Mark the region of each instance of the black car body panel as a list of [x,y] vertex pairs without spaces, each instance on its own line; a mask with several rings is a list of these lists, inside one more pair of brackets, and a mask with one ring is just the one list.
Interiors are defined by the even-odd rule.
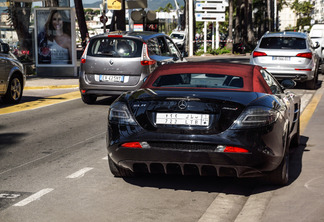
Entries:
[[[275,170],[281,165],[288,152],[290,143],[299,132],[300,97],[280,89],[273,94],[269,93],[237,90],[233,91],[218,89],[166,88],[153,88],[144,88],[124,93],[111,105],[108,117],[107,146],[109,159],[117,166],[138,173],[148,173],[209,175],[247,177],[262,176]],[[264,116],[268,111],[272,114],[266,117],[266,123],[261,122],[255,125],[249,125],[249,121],[257,122],[258,115]],[[128,115],[124,122],[115,117],[116,113]],[[224,147],[238,149],[238,152],[224,153]],[[162,116],[168,116],[165,121],[158,118]],[[195,115],[201,116],[203,120],[197,120]],[[271,79],[274,84],[278,84],[275,79]],[[204,122],[205,114],[209,120]],[[140,147],[134,146],[133,142],[140,145]],[[192,119],[181,119],[185,116]],[[242,121],[246,121],[247,125],[243,125]],[[196,121],[195,125],[191,121]]]

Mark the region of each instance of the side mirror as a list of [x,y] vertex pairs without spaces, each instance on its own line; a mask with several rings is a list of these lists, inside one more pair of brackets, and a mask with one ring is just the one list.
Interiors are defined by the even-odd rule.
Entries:
[[288,79],[286,79],[282,81],[281,84],[285,89],[291,89],[295,87],[296,86],[296,82],[294,80]]
[[3,53],[8,54],[10,49],[9,45],[5,43],[1,43],[1,53]]
[[313,46],[314,49],[316,49],[320,47],[319,41],[318,43],[317,40]]

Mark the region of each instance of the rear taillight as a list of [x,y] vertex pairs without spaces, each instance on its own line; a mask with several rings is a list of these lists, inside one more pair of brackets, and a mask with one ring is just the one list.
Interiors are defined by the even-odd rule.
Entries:
[[143,43],[142,55],[141,60],[141,65],[152,65],[156,63],[156,61],[150,58],[148,52],[148,48],[146,43]]
[[304,57],[305,58],[312,59],[312,53],[300,53],[295,56],[300,57]]
[[84,50],[80,60],[80,63],[83,64],[86,62],[86,53],[88,48],[89,42],[88,42]]
[[253,57],[266,56],[267,56],[267,54],[263,52],[254,51],[253,53]]
[[142,148],[142,145],[138,142],[127,142],[129,143],[124,143],[121,145],[122,147],[133,148]]
[[85,58],[81,58],[80,63],[84,64],[86,61],[86,59]]
[[232,153],[248,153],[250,152],[246,149],[239,147],[234,146],[222,145],[218,145],[215,151],[217,152]]

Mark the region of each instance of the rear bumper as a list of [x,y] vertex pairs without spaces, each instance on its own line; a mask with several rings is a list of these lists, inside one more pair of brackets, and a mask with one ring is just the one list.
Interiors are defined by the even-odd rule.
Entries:
[[[219,135],[198,135],[170,134],[166,133],[160,134],[139,130],[134,136],[127,136],[127,140],[115,135],[116,127],[108,128],[107,145],[108,154],[114,163],[122,167],[137,173],[149,173],[189,175],[199,175],[203,176],[208,175],[241,177],[253,177],[260,176],[277,168],[281,162],[285,152],[282,146],[283,142],[276,139],[277,135],[276,129],[272,132],[236,132],[232,131]],[[225,145],[242,147],[249,150],[249,153],[227,153],[216,151],[217,145]],[[122,147],[121,144],[136,141],[141,142],[145,141],[150,145],[143,148],[130,148]],[[132,130],[126,127],[123,134],[128,134]],[[168,143],[177,145],[169,146]],[[124,127],[119,126],[120,130]],[[199,148],[194,147],[198,144]]]

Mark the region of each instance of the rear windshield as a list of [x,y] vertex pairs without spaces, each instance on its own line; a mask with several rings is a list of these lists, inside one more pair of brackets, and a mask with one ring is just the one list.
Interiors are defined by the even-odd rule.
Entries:
[[142,42],[139,40],[130,39],[124,38],[102,38],[98,39],[94,39],[90,42],[89,47],[87,54],[88,55],[98,57],[139,57],[141,56],[142,46]]
[[266,37],[262,39],[262,40],[259,47],[261,48],[272,49],[306,49],[306,40],[302,38],[290,37]]
[[244,82],[242,77],[228,75],[216,74],[192,73],[188,74],[185,74],[180,74],[164,75],[157,78],[152,85],[154,87],[166,87],[189,88],[243,88]]

